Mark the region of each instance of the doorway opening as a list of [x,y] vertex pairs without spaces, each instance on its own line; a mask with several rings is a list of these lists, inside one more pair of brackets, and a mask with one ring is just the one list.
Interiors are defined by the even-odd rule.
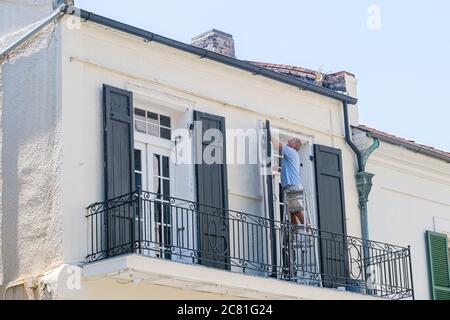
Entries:
[[[273,128],[279,131],[279,141],[283,146],[287,144],[290,139],[297,138],[303,143],[299,151],[300,165],[300,180],[304,188],[304,195],[308,208],[308,213],[310,217],[310,223],[312,228],[317,228],[318,224],[316,210],[315,197],[314,166],[313,155],[314,149],[313,137],[298,133],[278,128]],[[282,150],[277,150],[274,147],[272,158],[273,189],[274,188],[273,192],[275,201],[275,219],[281,221],[285,221],[284,210],[283,188],[281,186],[281,167],[283,159]]]

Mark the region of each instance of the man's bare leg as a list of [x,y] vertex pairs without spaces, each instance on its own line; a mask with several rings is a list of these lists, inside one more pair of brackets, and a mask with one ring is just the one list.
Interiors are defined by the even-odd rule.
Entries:
[[[291,213],[291,218],[292,224],[299,224],[304,225],[304,215],[302,211],[296,211],[298,212]],[[298,223],[299,222],[301,223]]]

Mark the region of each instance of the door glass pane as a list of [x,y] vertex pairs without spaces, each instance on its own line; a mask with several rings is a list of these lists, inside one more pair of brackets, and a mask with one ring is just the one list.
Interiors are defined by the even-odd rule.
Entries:
[[153,204],[154,208],[154,217],[157,228],[156,237],[155,241],[161,245],[160,256],[170,260],[171,254],[170,248],[172,241],[171,237],[173,233],[171,223],[172,205],[170,202],[170,157],[152,153],[152,167],[150,171],[153,187],[153,192],[158,194]]
[[141,188],[142,188],[142,174],[140,173],[135,173],[135,187],[136,189]]
[[134,150],[134,154],[135,174],[135,187],[136,191],[137,189],[142,187],[142,155],[141,150],[135,149]]
[[141,162],[141,150],[134,149],[135,166],[135,170],[138,171],[142,171]]
[[161,219],[161,202],[156,201],[155,203],[154,201],[155,217],[155,221],[156,223],[160,223],[162,222]]
[[162,250],[161,249],[161,254],[164,259],[171,259],[171,252],[170,248],[171,244],[171,226],[163,226],[162,230],[161,231],[163,239],[162,244],[163,244],[165,248]]
[[157,177],[154,177],[154,193],[161,194],[161,181],[160,181],[161,179]]
[[154,154],[153,155],[153,175],[156,176],[161,176],[160,171],[160,155]]
[[286,218],[285,211],[284,212],[285,207],[284,202],[284,190],[281,185],[281,183],[278,184],[279,196],[279,200],[280,214],[282,221],[286,221],[284,219]]
[[170,208],[170,204],[168,203],[164,203],[163,206],[163,221],[165,224],[169,224],[171,223]]
[[[169,197],[170,195],[170,181],[166,179],[164,179],[163,182],[163,188],[162,192],[163,192],[162,194],[167,197]],[[168,200],[167,198],[165,199]]]
[[169,168],[169,158],[164,156],[162,158],[162,169],[163,177],[168,178],[169,178],[169,173],[170,175]]

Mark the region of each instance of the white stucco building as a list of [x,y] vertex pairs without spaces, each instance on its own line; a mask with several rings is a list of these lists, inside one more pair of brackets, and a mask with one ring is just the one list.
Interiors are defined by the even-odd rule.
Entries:
[[[446,285],[440,281],[449,263],[441,260],[443,235],[450,234],[450,154],[359,125],[356,80],[350,72],[323,74],[297,67],[237,60],[231,35],[215,29],[194,38],[191,46],[73,7],[54,5],[30,6],[18,12],[5,2],[0,13],[9,17],[7,22],[1,18],[0,69],[1,160],[0,165],[0,291],[5,299],[346,299],[419,298],[445,297]],[[278,169],[280,157],[269,143],[268,127],[279,133],[282,143],[293,137],[301,139],[301,171],[312,229],[291,233],[284,219]],[[426,242],[426,231],[435,231],[436,243]],[[200,161],[206,153],[220,161]]]

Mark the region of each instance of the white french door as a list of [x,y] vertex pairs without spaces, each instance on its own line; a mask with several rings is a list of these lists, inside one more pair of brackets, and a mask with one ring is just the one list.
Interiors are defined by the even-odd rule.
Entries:
[[149,143],[135,142],[135,175],[136,189],[140,188],[143,192],[141,204],[141,236],[145,245],[142,248],[144,254],[163,258],[167,259],[171,259],[171,250],[173,234],[172,221],[172,215],[170,202],[171,190],[173,187],[173,164],[170,158],[171,152],[169,148],[153,145]]

